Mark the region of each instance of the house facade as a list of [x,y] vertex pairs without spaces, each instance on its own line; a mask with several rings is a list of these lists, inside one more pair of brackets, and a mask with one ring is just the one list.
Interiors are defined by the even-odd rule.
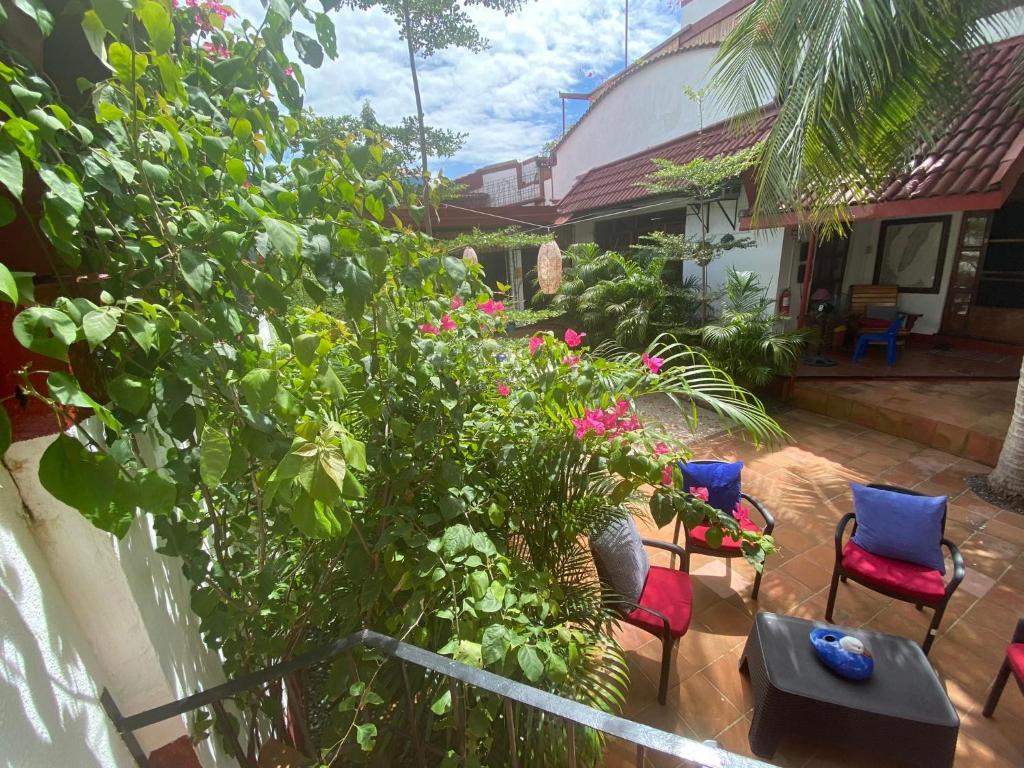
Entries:
[[655,157],[683,163],[694,158],[730,154],[755,143],[769,131],[775,114],[767,104],[752,131],[739,137],[711,98],[698,105],[686,97],[684,88],[700,89],[708,83],[711,64],[720,44],[749,5],[751,0],[705,0],[685,5],[685,28],[589,95],[589,109],[555,145],[550,158],[551,198],[570,242],[596,242],[605,248],[623,250],[651,231],[696,233],[701,225],[712,235],[753,236],[756,246],[728,253],[708,269],[711,284],[721,284],[729,267],[756,272],[772,294],[789,296],[792,325],[800,321],[812,292],[826,289],[842,313],[854,285],[897,284],[899,310],[918,315],[913,332],[1024,345],[1024,189],[1019,182],[1024,165],[1024,114],[1013,100],[1021,75],[1012,63],[1024,47],[1022,36],[999,41],[974,52],[971,100],[945,134],[868,203],[850,207],[847,236],[823,241],[785,218],[754,229],[748,215],[754,190],[750,176],[727,188],[706,210],[698,210],[689,199],[648,193],[641,185],[653,170]]

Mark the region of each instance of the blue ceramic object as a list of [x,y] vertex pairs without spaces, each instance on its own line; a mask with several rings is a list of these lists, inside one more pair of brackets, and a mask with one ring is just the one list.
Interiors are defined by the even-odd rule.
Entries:
[[852,680],[865,680],[872,676],[874,664],[871,653],[858,638],[837,630],[826,628],[815,628],[810,631],[810,641],[818,657],[833,673]]

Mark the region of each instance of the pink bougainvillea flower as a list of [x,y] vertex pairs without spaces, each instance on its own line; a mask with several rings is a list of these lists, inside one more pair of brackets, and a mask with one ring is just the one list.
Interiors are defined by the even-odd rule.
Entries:
[[477,303],[477,308],[484,312],[485,314],[492,315],[505,310],[504,302],[496,302],[492,299],[489,299],[485,302]]
[[216,44],[212,42],[205,42],[202,47],[207,53],[216,58],[225,59],[229,58],[230,54],[226,46],[220,44]]
[[697,487],[691,486],[689,489],[689,494],[705,502],[709,502],[709,491],[707,487]]
[[441,330],[446,331],[451,331],[457,329],[457,325],[448,313],[442,316],[441,326]]
[[462,307],[464,303],[462,299],[457,296],[452,296],[450,303],[450,309],[456,310]]
[[511,392],[510,388],[507,384],[503,383],[498,385],[498,390],[499,394],[503,397],[508,397]]
[[424,323],[419,326],[419,330],[426,335],[439,335],[439,329],[431,323]]
[[642,356],[642,363],[654,374],[658,374],[665,362],[663,358],[659,357],[653,357],[645,353]]
[[584,337],[588,334],[584,333],[579,333],[572,329],[566,329],[564,336],[564,340],[570,349],[574,349],[580,346]]
[[564,357],[562,361],[563,364],[572,367],[578,365],[581,359],[580,356],[576,355],[569,354]]
[[663,467],[661,481],[663,486],[671,486],[673,483],[673,473],[674,463],[670,462]]
[[289,65],[284,68],[283,72],[286,76],[291,77],[294,75],[294,71],[293,67]]
[[668,446],[663,442],[659,442],[654,446],[653,451],[655,456],[668,454],[670,450]]
[[606,410],[596,409],[586,409],[583,418],[572,419],[572,423],[576,427],[575,434],[577,438],[582,440],[590,433],[612,439],[629,432],[639,430],[641,426],[635,414],[625,419],[625,410],[621,406],[626,401],[621,401],[617,405]]
[[737,502],[732,514],[735,519],[741,523],[750,523],[749,515],[749,511],[741,502]]
[[247,179],[243,182],[243,187],[247,189],[252,187],[253,186],[251,181]]
[[191,7],[195,7],[199,4],[197,0],[186,0],[186,6]]
[[535,355],[538,349],[543,346],[544,342],[543,338],[539,336],[533,336],[529,342],[530,354]]

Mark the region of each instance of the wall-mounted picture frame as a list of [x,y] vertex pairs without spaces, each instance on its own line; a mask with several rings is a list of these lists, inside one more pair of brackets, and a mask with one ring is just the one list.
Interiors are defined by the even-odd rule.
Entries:
[[876,254],[874,284],[896,284],[901,293],[936,293],[940,291],[943,270],[949,240],[950,216],[936,216],[884,221],[881,226]]

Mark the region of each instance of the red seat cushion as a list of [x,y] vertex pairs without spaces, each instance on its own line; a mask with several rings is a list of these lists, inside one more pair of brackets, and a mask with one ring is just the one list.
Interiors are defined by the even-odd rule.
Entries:
[[1017,680],[1024,681],[1024,643],[1016,643],[1009,646],[1007,652],[1007,658],[1010,663],[1012,670]]
[[884,589],[909,599],[930,605],[942,602],[945,596],[945,583],[940,572],[920,565],[873,554],[851,541],[846,544],[843,551],[842,566],[848,573],[867,585]]
[[[668,618],[672,637],[679,637],[686,633],[692,616],[692,588],[689,574],[678,570],[651,565],[638,605],[655,609]],[[664,625],[660,618],[639,608],[627,613],[625,620],[629,623],[660,636]]]
[[[706,535],[710,527],[706,525],[701,525],[689,530],[687,534],[687,541],[699,546],[714,549],[707,544]],[[719,549],[737,552],[741,551],[741,541],[730,536],[725,536]],[[742,519],[738,521],[742,530],[760,533],[763,529],[749,519]],[[749,516],[749,510],[744,506],[744,509]]]
[[877,318],[862,317],[858,319],[859,328],[865,331],[886,330],[893,321]]

